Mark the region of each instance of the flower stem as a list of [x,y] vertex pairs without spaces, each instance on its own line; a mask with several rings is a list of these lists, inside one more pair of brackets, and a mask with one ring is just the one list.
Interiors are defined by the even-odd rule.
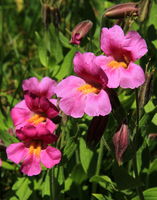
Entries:
[[49,170],[50,182],[50,200],[55,200],[55,186],[54,177],[54,173],[53,168]]
[[[103,156],[103,150],[104,142],[102,138],[101,138],[100,142],[100,146],[99,151],[97,163],[95,175],[99,175],[101,167],[102,160]],[[92,193],[95,193],[97,189],[97,183],[93,183],[92,188]]]
[[[139,129],[139,110],[140,112],[139,105],[138,90],[139,89],[135,89],[136,101],[136,133],[134,134],[140,134],[138,133]],[[139,178],[139,175],[137,167],[137,161],[136,152],[135,154],[132,161],[133,161],[133,167],[135,175],[135,178]],[[136,187],[136,190],[140,200],[144,200],[143,191],[142,193],[142,189],[139,185],[139,187]]]

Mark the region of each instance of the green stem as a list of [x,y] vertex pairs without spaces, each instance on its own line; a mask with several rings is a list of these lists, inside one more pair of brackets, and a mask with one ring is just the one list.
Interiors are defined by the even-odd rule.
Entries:
[[[103,150],[104,142],[102,138],[101,138],[99,151],[97,163],[95,175],[99,175],[101,167],[102,160],[103,156]],[[97,187],[97,183],[93,183],[92,188],[92,193],[96,193]]]
[[54,172],[52,167],[49,171],[50,181],[50,200],[55,200],[55,187],[54,176]]
[[[136,101],[136,133],[134,134],[140,134],[138,133],[139,129],[139,110],[140,112],[139,105],[138,90],[139,89],[135,89]],[[139,175],[137,167],[137,161],[136,152],[135,154],[132,161],[133,161],[133,167],[135,175],[135,178],[139,178]],[[140,187],[136,187],[136,190],[140,200],[144,200],[143,191],[142,193],[142,188]]]

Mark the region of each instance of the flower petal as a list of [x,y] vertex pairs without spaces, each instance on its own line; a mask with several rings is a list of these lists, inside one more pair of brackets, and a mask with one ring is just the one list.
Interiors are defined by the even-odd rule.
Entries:
[[75,56],[73,61],[74,65],[74,69],[75,73],[76,73],[87,82],[90,83],[96,82],[101,84],[107,82],[107,78],[105,74],[101,68],[99,67],[101,66],[96,65],[95,61],[96,57],[94,54],[89,52],[83,53],[78,52]]
[[25,102],[25,100],[24,100],[19,103],[15,105],[15,106],[11,111],[11,117],[15,126],[18,126],[15,128],[19,128],[18,129],[24,126],[29,118],[31,117],[32,113],[27,106]]
[[45,167],[50,168],[59,163],[61,159],[61,152],[57,149],[53,147],[49,146],[46,148],[46,149],[41,151],[41,161]]
[[21,170],[23,173],[29,176],[38,175],[41,171],[40,161],[40,157],[35,155],[36,154],[32,154],[28,153],[26,159],[25,157],[23,164],[22,162]]
[[87,96],[85,109],[85,113],[89,115],[90,116],[97,116],[101,115],[102,116],[108,115],[111,111],[111,106],[108,94],[103,90],[101,90],[99,94],[96,94],[92,93],[88,95]]
[[38,96],[43,96],[49,98],[51,98],[52,95],[54,95],[54,89],[57,83],[55,83],[57,82],[48,77],[44,77],[40,82],[37,78],[33,77],[23,81],[23,85],[22,86],[24,91],[28,91]]
[[130,88],[132,89],[137,88],[143,84],[145,80],[145,75],[143,69],[138,65],[132,62],[131,62],[128,67],[127,69],[122,68],[121,73],[120,87],[125,88]]
[[130,31],[130,33],[129,31],[125,37],[125,40],[124,49],[131,52],[132,59],[130,60],[135,61],[137,60],[146,54],[148,50],[147,47],[147,45],[144,39],[135,31]]
[[60,109],[67,115],[69,115],[75,118],[79,118],[83,116],[84,115],[85,101],[85,97],[86,99],[85,95],[81,94],[80,92],[76,92],[73,96],[66,97],[61,99],[59,105]]
[[77,88],[78,88],[82,85],[85,84],[85,81],[82,79],[78,77],[74,76],[70,76],[66,78],[61,81],[57,86],[55,90],[56,95],[59,97],[67,97],[72,95],[76,92]]
[[16,144],[12,144],[7,147],[6,151],[8,159],[16,163],[17,164],[24,159],[28,152],[28,150],[23,143],[14,143]]
[[125,40],[124,32],[123,31],[121,27],[117,25],[112,26],[114,27],[107,29],[109,28],[102,28],[101,37],[101,48],[107,56],[114,56],[112,57],[117,58],[121,57],[121,47],[122,47]]

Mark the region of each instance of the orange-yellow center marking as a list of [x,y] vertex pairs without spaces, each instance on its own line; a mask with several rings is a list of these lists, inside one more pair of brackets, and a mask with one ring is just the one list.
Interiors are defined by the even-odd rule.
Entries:
[[120,67],[127,68],[127,64],[124,62],[123,62],[112,61],[108,63],[108,66],[114,68],[119,68]]
[[33,154],[37,157],[41,156],[40,155],[41,149],[41,144],[36,142],[32,142],[29,148],[29,153],[32,154]]
[[80,91],[84,94],[85,94],[93,93],[98,94],[100,91],[101,90],[89,84],[85,84],[81,86],[77,89]]
[[36,114],[34,115],[27,121],[35,125],[39,125],[38,124],[45,121],[46,119],[46,118],[38,114]]

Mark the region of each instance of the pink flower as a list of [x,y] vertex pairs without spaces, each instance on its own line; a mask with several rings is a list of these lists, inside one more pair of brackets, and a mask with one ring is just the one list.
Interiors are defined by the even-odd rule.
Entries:
[[96,60],[96,64],[102,67],[108,78],[108,81],[107,86],[110,88],[116,88],[119,86],[123,88],[129,88],[133,89],[138,87],[144,83],[145,79],[145,77],[143,69],[138,65],[133,62],[137,60],[147,53],[147,46],[145,40],[135,31],[131,31],[124,35],[124,33],[120,26],[116,25],[111,28],[104,28],[102,29],[101,38],[101,48],[108,57],[106,57],[102,55],[97,57]]
[[80,77],[81,78],[74,76],[70,76],[60,82],[57,86],[55,90],[57,96],[62,98],[61,99],[59,105],[61,109],[66,114],[76,118],[82,117],[85,113],[89,115],[90,116],[97,116],[101,115],[104,116],[110,113],[111,111],[111,106],[109,98],[107,93],[106,90],[105,92],[107,79],[105,74],[102,69],[95,64],[95,58],[96,56],[92,53],[77,53],[74,58],[74,70]]
[[2,165],[2,159],[0,157],[0,168]]
[[29,92],[34,94],[38,96],[50,98],[54,95],[54,89],[57,84],[56,81],[53,80],[48,77],[44,77],[40,82],[37,78],[33,77],[28,79],[27,79],[23,81],[23,85],[22,86],[24,91],[29,91]]
[[56,129],[56,125],[50,120],[58,115],[58,109],[45,97],[36,97],[38,96],[32,94],[26,93],[25,96],[25,100],[22,101],[15,106],[11,111],[11,115],[13,122],[16,127],[16,130],[18,130],[24,127],[29,131],[30,127],[33,127],[37,129],[36,132],[38,132],[37,136],[38,135],[44,135],[51,131],[51,133]]
[[8,158],[9,159],[17,164],[18,164],[21,162],[22,162],[21,171],[25,174],[29,176],[38,175],[41,171],[41,163],[47,168],[51,168],[59,163],[61,159],[61,152],[57,149],[55,148],[44,144],[43,142],[36,140],[37,141],[33,141],[26,143],[22,143],[22,142],[9,145],[6,150]]

